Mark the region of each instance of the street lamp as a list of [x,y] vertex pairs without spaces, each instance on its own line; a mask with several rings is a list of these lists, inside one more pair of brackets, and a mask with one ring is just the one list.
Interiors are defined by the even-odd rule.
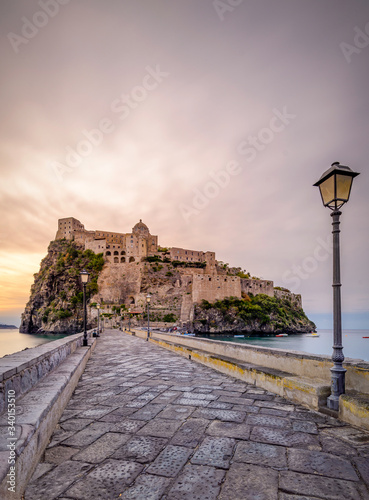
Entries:
[[98,323],[97,336],[99,336],[100,332],[100,303],[97,303],[96,308],[97,306],[98,316]]
[[83,299],[84,319],[84,329],[83,346],[88,346],[87,339],[87,318],[86,297],[86,286],[89,280],[89,278],[90,274],[85,270],[84,270],[80,272],[81,281],[83,285]]
[[128,310],[129,316],[129,332],[131,332],[131,328],[130,330],[131,326],[131,308],[130,306]]
[[146,298],[147,308],[148,321],[147,334],[147,339],[146,339],[148,342],[150,335],[150,305],[151,297],[149,293]]
[[339,410],[339,396],[345,392],[345,375],[346,369],[343,368],[344,357],[343,352],[342,339],[340,277],[340,263],[339,220],[341,213],[340,209],[349,199],[353,178],[360,174],[355,172],[348,167],[335,162],[331,166],[314,185],[319,187],[323,204],[332,210],[333,242],[333,331],[334,341],[332,359],[334,364],[331,370],[331,394],[327,400],[327,408],[337,411]]

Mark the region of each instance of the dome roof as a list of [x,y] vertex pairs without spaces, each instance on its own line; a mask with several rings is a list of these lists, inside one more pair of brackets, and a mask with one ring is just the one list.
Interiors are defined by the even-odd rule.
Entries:
[[140,221],[133,227],[132,232],[134,233],[145,234],[149,234],[149,230],[147,226],[142,221],[142,219],[140,219]]

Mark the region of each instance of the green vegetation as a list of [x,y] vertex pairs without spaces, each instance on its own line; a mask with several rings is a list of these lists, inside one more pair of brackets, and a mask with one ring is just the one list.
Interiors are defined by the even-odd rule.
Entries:
[[290,328],[292,324],[298,325],[309,321],[303,310],[295,305],[287,298],[282,298],[270,297],[264,294],[259,294],[255,296],[251,294],[242,299],[232,297],[217,301],[213,303],[203,300],[199,307],[204,311],[215,310],[221,311],[224,322],[230,322],[235,319],[239,319],[246,323],[255,322],[259,323],[262,328],[265,325],[271,325],[278,329]]
[[172,313],[170,313],[165,315],[164,314],[163,321],[166,322],[173,322],[173,323],[177,321],[177,317]]

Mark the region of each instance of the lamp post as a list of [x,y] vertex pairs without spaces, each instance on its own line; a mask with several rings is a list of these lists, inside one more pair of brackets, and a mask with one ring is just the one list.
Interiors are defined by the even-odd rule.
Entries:
[[85,270],[84,270],[80,272],[81,281],[83,285],[83,299],[84,319],[84,329],[83,346],[88,346],[87,339],[87,318],[86,297],[86,286],[89,280],[89,278],[90,274]]
[[100,333],[100,303],[97,303],[96,308],[97,306],[98,316],[98,323],[97,336],[101,336],[99,335]]
[[331,166],[314,185],[319,187],[323,204],[333,211],[331,212],[333,231],[333,310],[333,340],[334,340],[332,357],[333,365],[331,369],[331,394],[327,400],[327,407],[335,411],[339,411],[339,396],[345,392],[345,374],[346,370],[343,366],[344,359],[342,341],[341,304],[340,262],[339,219],[342,212],[339,210],[349,199],[353,178],[360,174],[355,172],[348,167],[335,162]]
[[129,316],[129,332],[131,332],[131,308],[130,306],[128,310]]
[[149,293],[146,298],[147,308],[148,321],[147,334],[147,339],[146,339],[148,342],[150,335],[150,305],[151,297]]

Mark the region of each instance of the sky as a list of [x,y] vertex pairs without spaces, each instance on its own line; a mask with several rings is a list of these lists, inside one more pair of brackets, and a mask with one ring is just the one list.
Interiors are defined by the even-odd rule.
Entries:
[[323,329],[332,325],[332,279],[331,220],[329,209],[323,207],[318,188],[312,186],[335,160],[361,174],[354,181],[349,202],[341,210],[341,261],[343,328],[369,328],[369,268],[368,261],[369,209],[369,110],[369,3],[365,0],[62,0],[3,0],[0,5],[0,118],[0,322],[19,325],[33,279],[57,229],[58,218],[74,216],[88,229],[127,232],[142,218],[161,245],[216,252],[216,258],[302,295],[304,311]]

